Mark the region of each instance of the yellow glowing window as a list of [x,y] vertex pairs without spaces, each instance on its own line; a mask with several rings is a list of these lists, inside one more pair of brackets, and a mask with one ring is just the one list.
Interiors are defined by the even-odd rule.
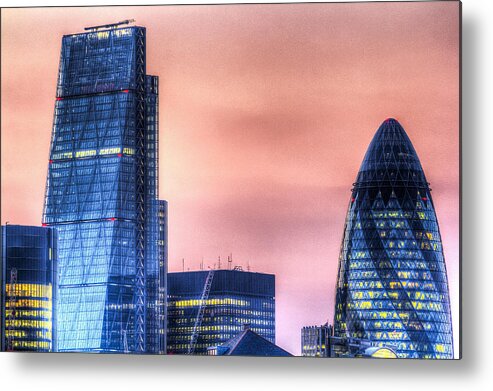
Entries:
[[107,31],[103,31],[105,32],[98,32],[97,35],[97,39],[101,40],[102,39],[107,39],[109,36],[109,32]]
[[87,157],[95,156],[96,154],[96,150],[85,150],[83,151],[77,151],[76,154],[76,158],[80,158]]
[[353,295],[355,299],[359,299],[363,298],[363,292],[359,291],[358,292],[354,292],[354,294]]
[[122,148],[116,147],[112,148],[105,148],[100,150],[99,153],[100,155],[115,154],[120,153],[121,149]]
[[445,346],[441,344],[436,344],[435,347],[436,351],[442,353],[446,352],[445,351]]
[[53,154],[52,159],[54,160],[61,159],[72,158],[73,156],[72,152],[62,152],[64,153],[59,153]]

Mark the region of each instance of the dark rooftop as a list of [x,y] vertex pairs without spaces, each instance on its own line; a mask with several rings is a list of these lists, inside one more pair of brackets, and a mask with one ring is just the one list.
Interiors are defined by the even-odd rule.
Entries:
[[290,357],[293,355],[254,332],[246,325],[245,329],[239,334],[223,344],[217,347],[217,355],[240,356],[249,356]]

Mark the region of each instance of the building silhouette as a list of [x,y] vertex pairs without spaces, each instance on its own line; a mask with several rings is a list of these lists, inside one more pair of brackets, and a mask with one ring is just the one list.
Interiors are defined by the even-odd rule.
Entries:
[[206,355],[208,349],[224,343],[242,332],[245,324],[249,324],[251,330],[271,343],[275,343],[275,276],[270,274],[248,272],[240,270],[210,270],[173,273],[168,273],[168,354],[189,354]]
[[334,323],[334,336],[366,339],[379,344],[394,346],[399,358],[453,358],[452,330],[447,277],[440,234],[430,188],[413,145],[401,125],[394,119],[386,119],[378,129],[366,153],[351,194],[346,220],[339,262]]
[[56,311],[54,303],[56,298],[57,256],[57,238],[56,231],[52,228],[15,225],[6,225],[1,227],[1,236],[2,240],[0,278],[1,283],[0,292],[0,321],[1,351],[32,351],[45,352],[56,351],[56,331],[55,327]]
[[222,344],[208,349],[208,355],[217,356],[252,356],[275,357],[293,357],[290,353],[262,337],[250,329],[250,325],[244,325],[244,330],[234,337]]
[[165,282],[159,260],[158,183],[158,77],[146,75],[146,28],[136,26],[124,26],[129,20],[118,24],[89,28],[84,33],[63,35],[58,79],[43,219],[43,225],[57,228],[59,241],[59,281],[57,326],[59,351],[121,352],[130,353],[159,353],[162,341],[159,330],[163,330],[163,306],[158,304],[159,290]]

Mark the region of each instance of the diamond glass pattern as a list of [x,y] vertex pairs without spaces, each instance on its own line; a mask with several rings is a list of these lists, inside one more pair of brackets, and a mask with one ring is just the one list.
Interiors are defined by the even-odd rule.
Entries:
[[394,348],[401,358],[453,358],[452,331],[447,277],[440,234],[429,186],[414,147],[401,125],[395,119],[387,119],[377,131],[365,156],[353,188],[347,214],[339,261],[334,326],[335,335],[367,339]]
[[165,349],[160,346],[160,332],[164,327],[163,307],[158,305],[159,287],[165,283],[160,276],[158,249],[158,120],[158,77],[146,75],[146,56],[145,27],[126,27],[63,36],[43,220],[42,224],[57,227],[59,241],[58,351],[86,351],[156,353]]

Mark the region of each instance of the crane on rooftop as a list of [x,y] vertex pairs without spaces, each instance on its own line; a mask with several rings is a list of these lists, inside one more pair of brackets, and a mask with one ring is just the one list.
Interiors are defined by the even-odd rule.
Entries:
[[121,25],[127,25],[131,23],[135,22],[135,19],[128,19],[119,22],[110,24],[85,27],[84,30],[93,32],[102,29],[109,29],[116,28]]

